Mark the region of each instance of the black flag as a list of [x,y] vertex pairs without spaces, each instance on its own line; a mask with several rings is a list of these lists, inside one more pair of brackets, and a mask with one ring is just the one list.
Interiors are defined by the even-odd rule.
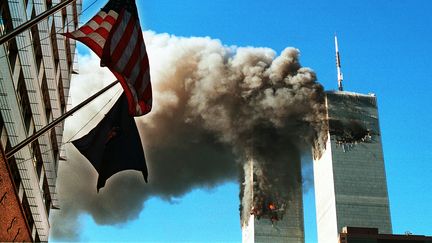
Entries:
[[90,161],[99,174],[97,185],[97,190],[103,187],[107,179],[118,172],[131,169],[141,171],[146,182],[148,174],[142,145],[140,137],[133,117],[128,114],[128,103],[124,92],[110,110],[95,128],[94,128],[86,135],[76,140],[72,141],[73,145]]

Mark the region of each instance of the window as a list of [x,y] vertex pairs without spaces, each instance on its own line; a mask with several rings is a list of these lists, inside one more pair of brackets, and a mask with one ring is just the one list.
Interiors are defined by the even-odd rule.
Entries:
[[49,190],[49,186],[47,180],[47,178],[45,177],[42,189],[43,194],[43,198],[44,200],[47,213],[49,215],[50,210],[51,206],[51,201],[52,203],[51,196]]
[[28,223],[30,229],[32,229],[34,224],[34,221],[32,216],[30,206],[27,197],[26,193],[24,191],[24,194],[22,202],[23,209]]
[[17,87],[17,91],[21,107],[21,111],[23,116],[24,122],[24,124],[27,130],[25,131],[29,132],[30,126],[32,120],[32,116],[30,104],[24,79],[22,71],[20,71],[20,73]]
[[8,6],[7,1],[0,1],[0,33],[7,33],[11,31],[13,29],[12,25],[11,18]]
[[45,112],[48,124],[51,120],[52,109],[51,105],[49,93],[46,76],[44,72],[43,74],[41,86],[42,94],[45,107]]
[[[40,66],[43,60],[42,47],[41,49],[40,37],[38,27],[38,25],[33,25],[35,26],[31,27],[31,34],[33,42],[33,45],[38,72],[40,70]],[[35,11],[33,7],[32,15],[32,19],[36,17]]]
[[65,106],[64,101],[61,105],[61,110],[62,114],[66,113],[66,104]]
[[58,144],[57,142],[55,129],[52,129],[50,132],[52,148],[55,160],[57,160],[59,151]]
[[8,42],[9,49],[8,47],[8,57],[12,72],[13,71],[14,71],[18,55],[18,50],[17,46],[16,41],[17,40],[13,39]]
[[[17,192],[19,191],[19,187],[21,180],[21,179],[16,161],[14,156],[12,156],[12,157],[8,159],[8,164],[14,184],[15,188]],[[9,140],[7,142],[5,151],[10,151],[11,147]]]
[[77,13],[80,11],[77,11],[77,5],[81,5],[82,4],[77,4],[77,3],[75,0],[72,4],[73,9],[72,13],[73,11],[73,19],[74,25],[74,29],[77,29],[78,27],[78,17]]
[[71,51],[71,43],[69,38],[66,38],[65,42],[66,46],[66,55],[68,67],[69,70],[72,70],[72,65],[73,63]]
[[63,83],[61,78],[60,77],[58,84],[58,89],[60,101],[62,112],[63,115],[66,109],[66,103],[65,99]]
[[37,174],[40,179],[41,175],[43,164],[42,156],[39,144],[37,140],[35,140],[32,144],[33,163],[33,164],[36,170]]
[[1,1],[3,2],[0,2],[0,34],[4,34],[5,28],[4,23],[6,20],[6,18],[2,17],[6,14],[4,12],[6,11],[4,5],[6,5],[5,1]]
[[4,148],[5,148],[5,144],[6,146],[4,139],[3,141],[4,136],[3,131],[4,127],[4,123],[2,115],[0,113],[0,139],[1,147]]
[[53,54],[55,66],[55,67],[56,72],[58,67],[59,61],[59,55],[57,41],[57,35],[55,31],[55,27],[56,26],[52,25],[50,37],[51,37],[52,46],[53,50]]
[[67,14],[66,10],[67,12],[66,8],[63,8],[62,11],[62,18],[63,26],[67,26]]

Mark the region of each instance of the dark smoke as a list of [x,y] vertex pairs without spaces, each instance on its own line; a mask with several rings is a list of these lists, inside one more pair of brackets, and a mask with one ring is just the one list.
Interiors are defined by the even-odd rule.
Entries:
[[[255,147],[254,155],[244,166],[244,180],[242,181],[240,198],[241,202],[240,214],[242,227],[248,224],[250,214],[254,214],[258,220],[262,219],[269,220],[273,223],[283,218],[288,207],[294,207],[297,205],[293,201],[294,197],[302,194],[301,189],[302,184],[301,169],[301,156],[300,151],[297,146],[293,145],[289,139],[279,134],[273,134],[274,141],[271,149],[267,148],[270,146]],[[271,204],[274,208],[269,208]],[[253,179],[251,178],[253,173]]]
[[[58,187],[62,209],[54,215],[52,235],[56,238],[77,239],[79,230],[78,215],[88,212],[98,224],[113,224],[122,223],[137,217],[147,198],[157,196],[167,200],[180,196],[197,187],[213,187],[229,180],[236,180],[243,163],[251,158],[255,158],[258,164],[265,165],[273,162],[275,156],[284,163],[289,163],[286,158],[300,159],[301,152],[311,150],[310,146],[322,149],[324,129],[323,89],[312,70],[300,66],[299,59],[299,50],[288,47],[278,56],[269,48],[234,48],[223,46],[219,41],[208,38],[181,38],[164,34],[145,32],[145,38],[149,54],[154,97],[154,108],[150,114],[136,120],[143,140],[149,171],[149,183],[145,185],[140,174],[133,172],[123,172],[109,179],[105,188],[96,194],[96,173],[89,163],[72,147],[68,148],[69,160],[60,166]],[[88,83],[88,75],[96,75],[93,66],[99,63],[96,57],[86,58],[86,66],[73,84],[77,88],[82,85],[80,81]],[[80,118],[86,120],[98,108],[93,107]],[[66,133],[71,134],[74,125],[69,124]]]

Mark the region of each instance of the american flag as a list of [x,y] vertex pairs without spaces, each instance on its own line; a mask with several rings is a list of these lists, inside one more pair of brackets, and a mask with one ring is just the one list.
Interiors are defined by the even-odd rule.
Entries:
[[149,63],[145,45],[139,21],[137,9],[134,0],[110,0],[101,10],[100,12],[84,25],[75,31],[66,33],[64,35],[82,42],[95,52],[101,59],[101,66],[107,66],[120,82],[128,99],[129,113],[134,116],[140,116],[150,112],[152,105],[152,93],[151,88]]

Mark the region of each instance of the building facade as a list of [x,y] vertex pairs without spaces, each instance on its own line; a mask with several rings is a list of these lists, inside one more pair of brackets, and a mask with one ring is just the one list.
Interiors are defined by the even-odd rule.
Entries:
[[377,228],[380,233],[390,234],[392,230],[389,207],[389,203],[385,170],[376,100],[375,95],[369,95],[340,91],[331,91],[326,93],[326,105],[329,130],[326,148],[321,158],[314,161],[314,175],[316,210],[318,237],[318,241],[323,243],[332,242],[338,242],[338,236],[344,226]]
[[[81,11],[81,0],[78,0],[61,10],[4,44],[0,46],[0,144],[6,153],[13,147],[64,113],[67,105],[71,75],[74,71],[75,42],[64,38],[60,33],[73,30],[78,27],[78,18]],[[10,231],[15,228],[19,219],[23,218],[26,226],[20,228],[16,239],[20,239],[19,233],[26,234],[26,230],[33,241],[47,241],[50,228],[49,217],[50,209],[58,207],[58,200],[56,194],[56,180],[59,161],[62,157],[63,123],[53,129],[9,158],[1,161],[7,170],[11,179],[13,190],[3,191],[0,194],[15,192],[17,200],[22,217],[16,212],[17,216],[0,223],[7,225],[6,229]],[[0,36],[6,33],[57,4],[60,0],[9,0],[0,2]],[[5,197],[1,204],[7,205],[16,204],[13,200],[14,196],[10,195]],[[0,214],[5,213],[5,208],[0,207]],[[0,241],[12,241],[13,239],[0,239]],[[1,178],[6,178],[4,172]]]
[[413,235],[408,232],[404,235],[384,234],[380,234],[377,228],[371,228],[349,227],[344,227],[339,235],[339,243],[359,243],[357,242],[366,243],[426,243],[432,243],[432,237],[428,236],[420,235]]
[[[303,209],[302,192],[301,169],[301,163],[300,159],[295,159],[285,160],[271,161],[271,165],[262,161],[258,166],[254,160],[249,161],[249,164],[244,166],[245,182],[243,183],[242,196],[243,205],[242,228],[242,243],[304,243],[304,230]],[[261,171],[260,167],[266,168],[266,171]],[[244,199],[252,201],[247,204]]]

